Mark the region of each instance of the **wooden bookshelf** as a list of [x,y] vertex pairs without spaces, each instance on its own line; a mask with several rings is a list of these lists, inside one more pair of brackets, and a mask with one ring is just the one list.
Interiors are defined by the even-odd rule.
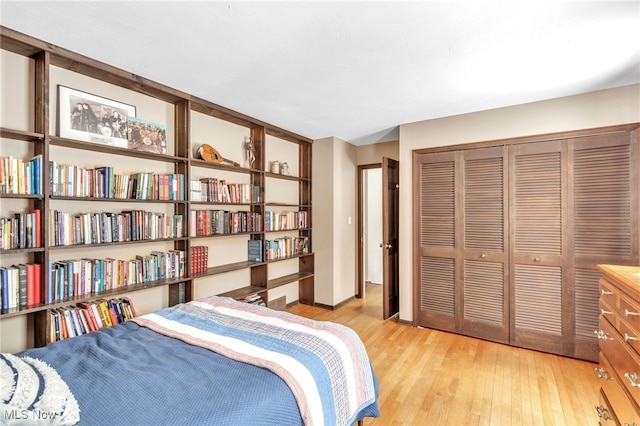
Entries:
[[[258,213],[264,218],[266,207],[311,212],[311,140],[307,138],[207,101],[4,27],[0,27],[2,50],[28,61],[27,71],[16,69],[28,83],[25,104],[32,106],[25,120],[27,128],[1,122],[0,133],[2,147],[15,142],[30,144],[24,162],[37,155],[42,155],[41,194],[0,194],[2,200],[17,203],[25,210],[39,208],[42,247],[10,250],[1,250],[3,267],[9,267],[13,262],[40,264],[43,300],[50,299],[47,266],[69,253],[73,257],[79,248],[93,258],[114,257],[114,252],[134,250],[143,257],[158,244],[160,251],[174,250],[184,252],[185,274],[180,277],[119,287],[101,292],[74,296],[47,304],[42,302],[29,306],[0,312],[0,321],[25,315],[27,327],[33,327],[31,346],[42,346],[50,342],[51,310],[69,304],[128,294],[151,288],[166,288],[169,305],[191,300],[206,286],[213,286],[206,281],[214,277],[246,271],[247,281],[234,283],[236,289],[210,293],[241,299],[246,296],[259,293],[268,305],[270,291],[298,282],[300,303],[314,304],[313,261],[310,227],[283,231],[287,236],[307,238],[310,253],[286,259],[295,263],[295,271],[272,276],[280,270],[281,262],[249,262],[246,251],[230,260],[211,259],[205,272],[189,275],[190,246],[206,244],[212,250],[224,251],[227,244],[239,247],[245,239],[266,241],[265,232],[248,232],[200,237],[190,236],[191,212],[196,210],[225,209]],[[65,77],[84,82],[78,89],[109,99],[140,99],[153,106],[144,118],[167,126],[168,154],[159,154],[72,139],[59,136],[56,86],[65,82]],[[68,157],[94,158],[93,168],[109,165],[122,168],[122,173],[146,172],[179,174],[184,176],[184,200],[152,200],[53,196],[49,187],[49,162],[64,160]],[[131,208],[164,211],[173,215],[182,215],[183,237],[83,245],[57,246],[49,239],[50,229],[49,212],[61,208],[78,213]],[[253,140],[255,160],[251,167],[237,167],[226,164],[214,164],[195,157],[194,151],[198,143],[238,145],[241,141],[204,140],[201,134],[208,134],[198,127],[197,120],[221,122],[221,127],[230,126],[232,133],[241,133]],[[260,188],[259,201],[248,203],[213,203],[190,200],[189,184],[201,176],[215,177],[219,174],[223,178],[233,175],[240,176],[245,182]],[[281,160],[292,164],[295,174],[281,175],[268,172],[268,152],[274,153],[273,145],[287,154]],[[297,200],[278,199],[278,186],[282,183],[295,186]],[[14,213],[4,203],[0,215],[5,216]],[[268,193],[276,194],[269,202],[265,202]]]

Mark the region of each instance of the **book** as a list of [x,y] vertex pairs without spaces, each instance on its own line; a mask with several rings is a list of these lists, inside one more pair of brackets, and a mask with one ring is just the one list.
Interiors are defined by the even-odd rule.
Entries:
[[0,289],[1,309],[4,311],[9,309],[9,280],[8,271],[6,267],[0,267]]
[[43,299],[42,276],[42,265],[36,262],[33,266],[33,284],[34,294],[33,298],[34,304],[39,304],[43,303]]
[[106,300],[100,300],[95,302],[98,304],[98,305],[100,312],[101,319],[104,326],[109,327],[113,325],[115,325],[114,324],[111,319],[111,315]]
[[36,264],[26,264],[26,280],[27,288],[26,301],[27,306],[32,306],[39,303],[38,299],[39,295],[36,289]]
[[101,328],[98,324],[97,320],[96,320],[94,312],[92,308],[92,304],[87,302],[79,302],[77,305],[85,317],[91,331],[94,331]]
[[248,240],[248,261],[263,262],[263,245],[261,240]]
[[32,298],[32,294],[28,295],[27,270],[27,265],[23,264],[19,264],[17,267],[19,271],[19,280],[18,287],[19,301],[19,305],[21,308],[26,306],[32,304],[32,300],[28,300],[30,295]]

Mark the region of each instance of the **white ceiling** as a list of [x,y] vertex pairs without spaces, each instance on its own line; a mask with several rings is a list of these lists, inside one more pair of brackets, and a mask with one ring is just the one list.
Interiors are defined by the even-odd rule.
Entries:
[[313,139],[334,136],[358,145],[396,140],[400,124],[617,87],[640,82],[640,1],[455,1],[255,2],[233,1],[0,1],[0,24],[35,37]]

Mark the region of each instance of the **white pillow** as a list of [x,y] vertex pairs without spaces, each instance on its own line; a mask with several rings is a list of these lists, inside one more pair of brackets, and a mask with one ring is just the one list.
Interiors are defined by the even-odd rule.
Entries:
[[29,357],[18,357],[14,355],[3,353],[0,357],[0,424],[13,425],[74,425],[80,420],[78,403],[67,385],[55,370],[43,361]]

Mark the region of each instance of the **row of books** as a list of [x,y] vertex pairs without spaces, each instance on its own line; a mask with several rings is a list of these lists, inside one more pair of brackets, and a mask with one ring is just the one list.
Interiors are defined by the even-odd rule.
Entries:
[[209,202],[216,203],[260,203],[260,187],[256,185],[237,183],[227,183],[225,179],[209,178],[201,178],[200,180],[191,180],[191,201]]
[[20,264],[7,267],[0,267],[0,298],[2,311],[18,308],[24,308],[37,305],[42,303],[41,264]]
[[262,229],[262,214],[255,212],[241,211],[235,212],[224,210],[190,210],[190,236],[207,236],[219,234],[228,234],[252,232],[260,232]]
[[56,210],[50,210],[49,223],[49,236],[51,245],[62,246],[81,244],[96,244],[118,242],[151,240],[171,238],[180,238],[184,236],[183,216],[161,213],[157,213],[140,210],[129,210],[118,213],[112,212],[71,214]]
[[67,299],[101,292],[126,286],[151,282],[166,279],[181,278],[185,276],[185,252],[178,250],[171,250],[167,252],[153,251],[148,255],[138,255],[135,259],[123,260],[110,258],[104,259],[79,259],[49,262],[47,290],[44,299],[47,304],[63,301]]
[[135,308],[131,300],[127,298],[119,298],[121,299],[100,300],[89,302],[83,302],[72,305],[51,310],[51,317],[50,340],[54,342],[81,335],[130,320],[136,316]]
[[25,212],[16,213],[11,217],[0,217],[0,248],[5,250],[33,248],[42,246],[41,235],[41,212],[38,208]]
[[192,276],[206,272],[208,267],[208,246],[192,246],[190,249],[190,275]]
[[158,174],[151,172],[143,172],[131,174],[116,174],[112,166],[106,166],[88,169],[73,165],[62,165],[50,160],[49,165],[49,180],[51,194],[55,196],[124,199],[157,200],[185,200],[184,174]]
[[37,155],[27,162],[20,158],[8,157],[0,157],[0,193],[7,194],[42,194],[42,155]]
[[311,227],[311,211],[289,211],[285,212],[265,211],[265,223],[264,227],[265,231],[270,231],[291,230],[307,228]]
[[303,236],[297,237],[284,237],[271,240],[265,240],[264,242],[260,240],[248,240],[248,261],[261,262],[287,258],[304,254],[309,253],[309,248],[308,237]]

